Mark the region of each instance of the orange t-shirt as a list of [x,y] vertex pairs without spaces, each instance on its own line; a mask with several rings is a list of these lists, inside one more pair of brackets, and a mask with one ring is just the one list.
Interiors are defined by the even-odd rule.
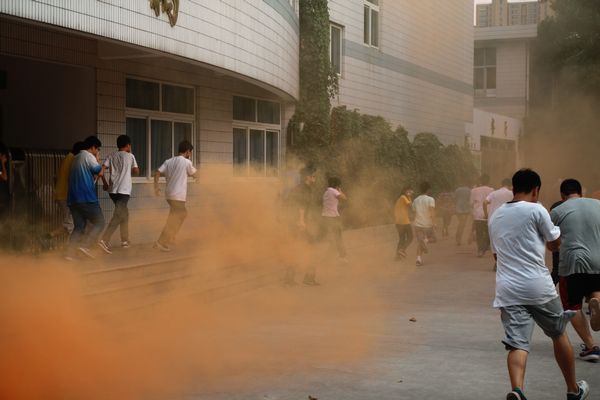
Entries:
[[409,209],[411,204],[411,200],[405,195],[401,195],[397,201],[394,209],[395,223],[399,225],[405,225],[410,224]]

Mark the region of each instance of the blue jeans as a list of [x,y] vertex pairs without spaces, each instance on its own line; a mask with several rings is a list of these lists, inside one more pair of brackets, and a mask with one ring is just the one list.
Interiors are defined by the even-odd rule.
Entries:
[[[105,221],[102,211],[98,202],[92,203],[77,203],[70,205],[71,214],[73,218],[74,228],[69,241],[69,248],[72,250],[81,247],[89,248],[92,244],[96,243],[105,226]],[[89,222],[91,226],[87,234],[85,233],[88,222]]]

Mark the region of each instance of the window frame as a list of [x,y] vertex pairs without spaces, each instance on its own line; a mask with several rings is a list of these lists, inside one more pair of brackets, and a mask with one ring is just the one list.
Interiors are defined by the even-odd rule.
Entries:
[[[196,98],[197,92],[195,86],[154,79],[144,78],[136,76],[126,75],[124,80],[130,79],[151,82],[159,84],[159,110],[144,109],[125,106],[125,122],[129,118],[146,120],[146,138],[147,142],[146,157],[148,165],[148,171],[140,171],[140,176],[132,178],[134,183],[146,183],[152,181],[154,172],[152,169],[152,120],[168,121],[171,125],[171,135],[172,153],[174,156],[178,154],[174,138],[175,123],[180,123],[191,124],[191,142],[194,147],[192,154],[191,161],[196,165]],[[162,111],[162,105],[163,101],[162,92],[163,85],[176,86],[194,90],[192,98],[193,104],[193,114]],[[165,181],[162,176],[160,181]],[[135,142],[132,147],[135,149]],[[146,176],[141,174],[146,172]],[[137,153],[133,151],[134,156]]]
[[[473,52],[475,53],[478,50],[483,51],[483,63],[480,65],[476,65],[475,54],[474,55],[473,70],[473,85],[474,93],[475,97],[497,97],[497,66],[498,62],[497,57],[497,48],[492,46],[487,47],[476,47]],[[496,84],[494,88],[487,88],[488,80],[488,75],[491,69],[495,69],[495,76],[494,80]],[[483,71],[483,88],[477,88],[476,83],[476,75],[477,71]],[[495,64],[488,64],[487,58],[487,51],[490,49],[494,49],[495,57]]]
[[[249,123],[242,123],[245,121],[234,121],[232,128],[232,138],[236,129],[245,130],[246,154],[245,164],[242,168],[246,171],[242,174],[236,174],[235,168],[239,168],[233,156],[233,148],[232,151],[232,156],[233,178],[239,178],[246,179],[250,178],[255,179],[273,178],[277,179],[279,176],[281,161],[281,126],[271,125],[273,124]],[[263,170],[262,174],[252,174],[251,169],[252,167],[250,149],[250,131],[262,131],[263,149],[263,154],[262,158]],[[267,164],[267,132],[271,132],[276,133],[277,140],[277,144],[276,148],[277,154],[275,165],[272,169],[276,172],[272,175],[268,174],[269,167]]]
[[[369,8],[368,17],[369,15],[368,21],[363,21],[363,45],[375,48],[380,48],[381,39],[380,34],[381,18],[380,5],[378,0],[363,0],[363,18],[364,20],[364,13],[365,9]],[[374,12],[378,13],[377,14],[377,43],[373,45],[373,25],[372,21]],[[364,29],[368,23],[368,29]],[[372,1],[377,1],[377,4],[376,4]],[[368,37],[366,35],[368,30]]]
[[343,76],[344,68],[343,69],[344,64],[343,60],[344,56],[344,50],[343,46],[344,40],[344,26],[331,21],[330,20],[329,26],[330,24],[330,30],[329,53],[330,63],[332,67],[332,70],[334,66],[333,63],[332,51],[333,37],[332,33],[334,29],[339,30],[339,36],[340,40],[339,47],[339,72],[335,71],[339,78]]

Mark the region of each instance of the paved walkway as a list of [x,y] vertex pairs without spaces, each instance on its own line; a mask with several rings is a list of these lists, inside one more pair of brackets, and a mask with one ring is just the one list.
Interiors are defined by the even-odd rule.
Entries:
[[[505,364],[505,352],[501,344],[502,332],[498,312],[491,308],[495,284],[491,257],[475,258],[471,247],[456,248],[449,239],[433,245],[423,267],[415,267],[413,261],[402,264],[392,260],[393,242],[382,240],[350,252],[350,265],[332,265],[320,268],[320,277],[323,285],[319,287],[269,288],[228,301],[223,307],[240,307],[243,302],[251,317],[244,331],[231,336],[229,349],[238,355],[222,354],[231,364],[204,381],[200,377],[176,399],[212,400],[257,399],[271,400],[316,398],[320,400],[387,399],[504,399],[509,386]],[[558,368],[554,362],[551,341],[536,329],[527,371],[526,390],[529,399],[549,400],[565,398],[565,388]],[[591,399],[600,399],[600,365],[576,360],[579,379],[587,379],[592,387]],[[570,327],[573,346],[578,348],[579,340]],[[227,363],[217,357],[213,364]]]

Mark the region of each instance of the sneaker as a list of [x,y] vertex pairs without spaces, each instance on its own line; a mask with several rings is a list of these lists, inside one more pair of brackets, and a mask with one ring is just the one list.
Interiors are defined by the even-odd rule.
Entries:
[[422,260],[418,259],[416,261],[416,266],[422,266],[423,264]]
[[121,243],[121,247],[126,249],[130,248],[130,244],[129,241],[124,241]]
[[600,360],[600,347],[596,346],[590,349],[587,348],[585,344],[582,344],[581,347],[582,351],[579,354],[579,358],[585,361],[594,362],[596,362]]
[[593,331],[600,331],[600,302],[597,298],[593,298],[589,300],[590,320],[590,324]]
[[567,393],[567,400],[583,400],[588,398],[589,394],[590,391],[589,386],[586,381],[582,380],[578,382],[577,383],[579,388],[579,392],[577,393]]
[[110,244],[104,241],[105,240],[99,240],[97,244],[104,252],[108,254],[112,254],[112,252],[110,249]]
[[522,391],[518,388],[515,388],[514,390],[507,394],[506,399],[507,400],[527,400],[525,396]]
[[94,259],[95,259],[95,256],[92,254],[90,249],[88,248],[83,247],[79,247],[78,250],[83,254],[89,258]]
[[153,248],[159,249],[160,251],[165,252],[170,252],[171,250],[168,246],[164,245],[157,241],[154,245]]

